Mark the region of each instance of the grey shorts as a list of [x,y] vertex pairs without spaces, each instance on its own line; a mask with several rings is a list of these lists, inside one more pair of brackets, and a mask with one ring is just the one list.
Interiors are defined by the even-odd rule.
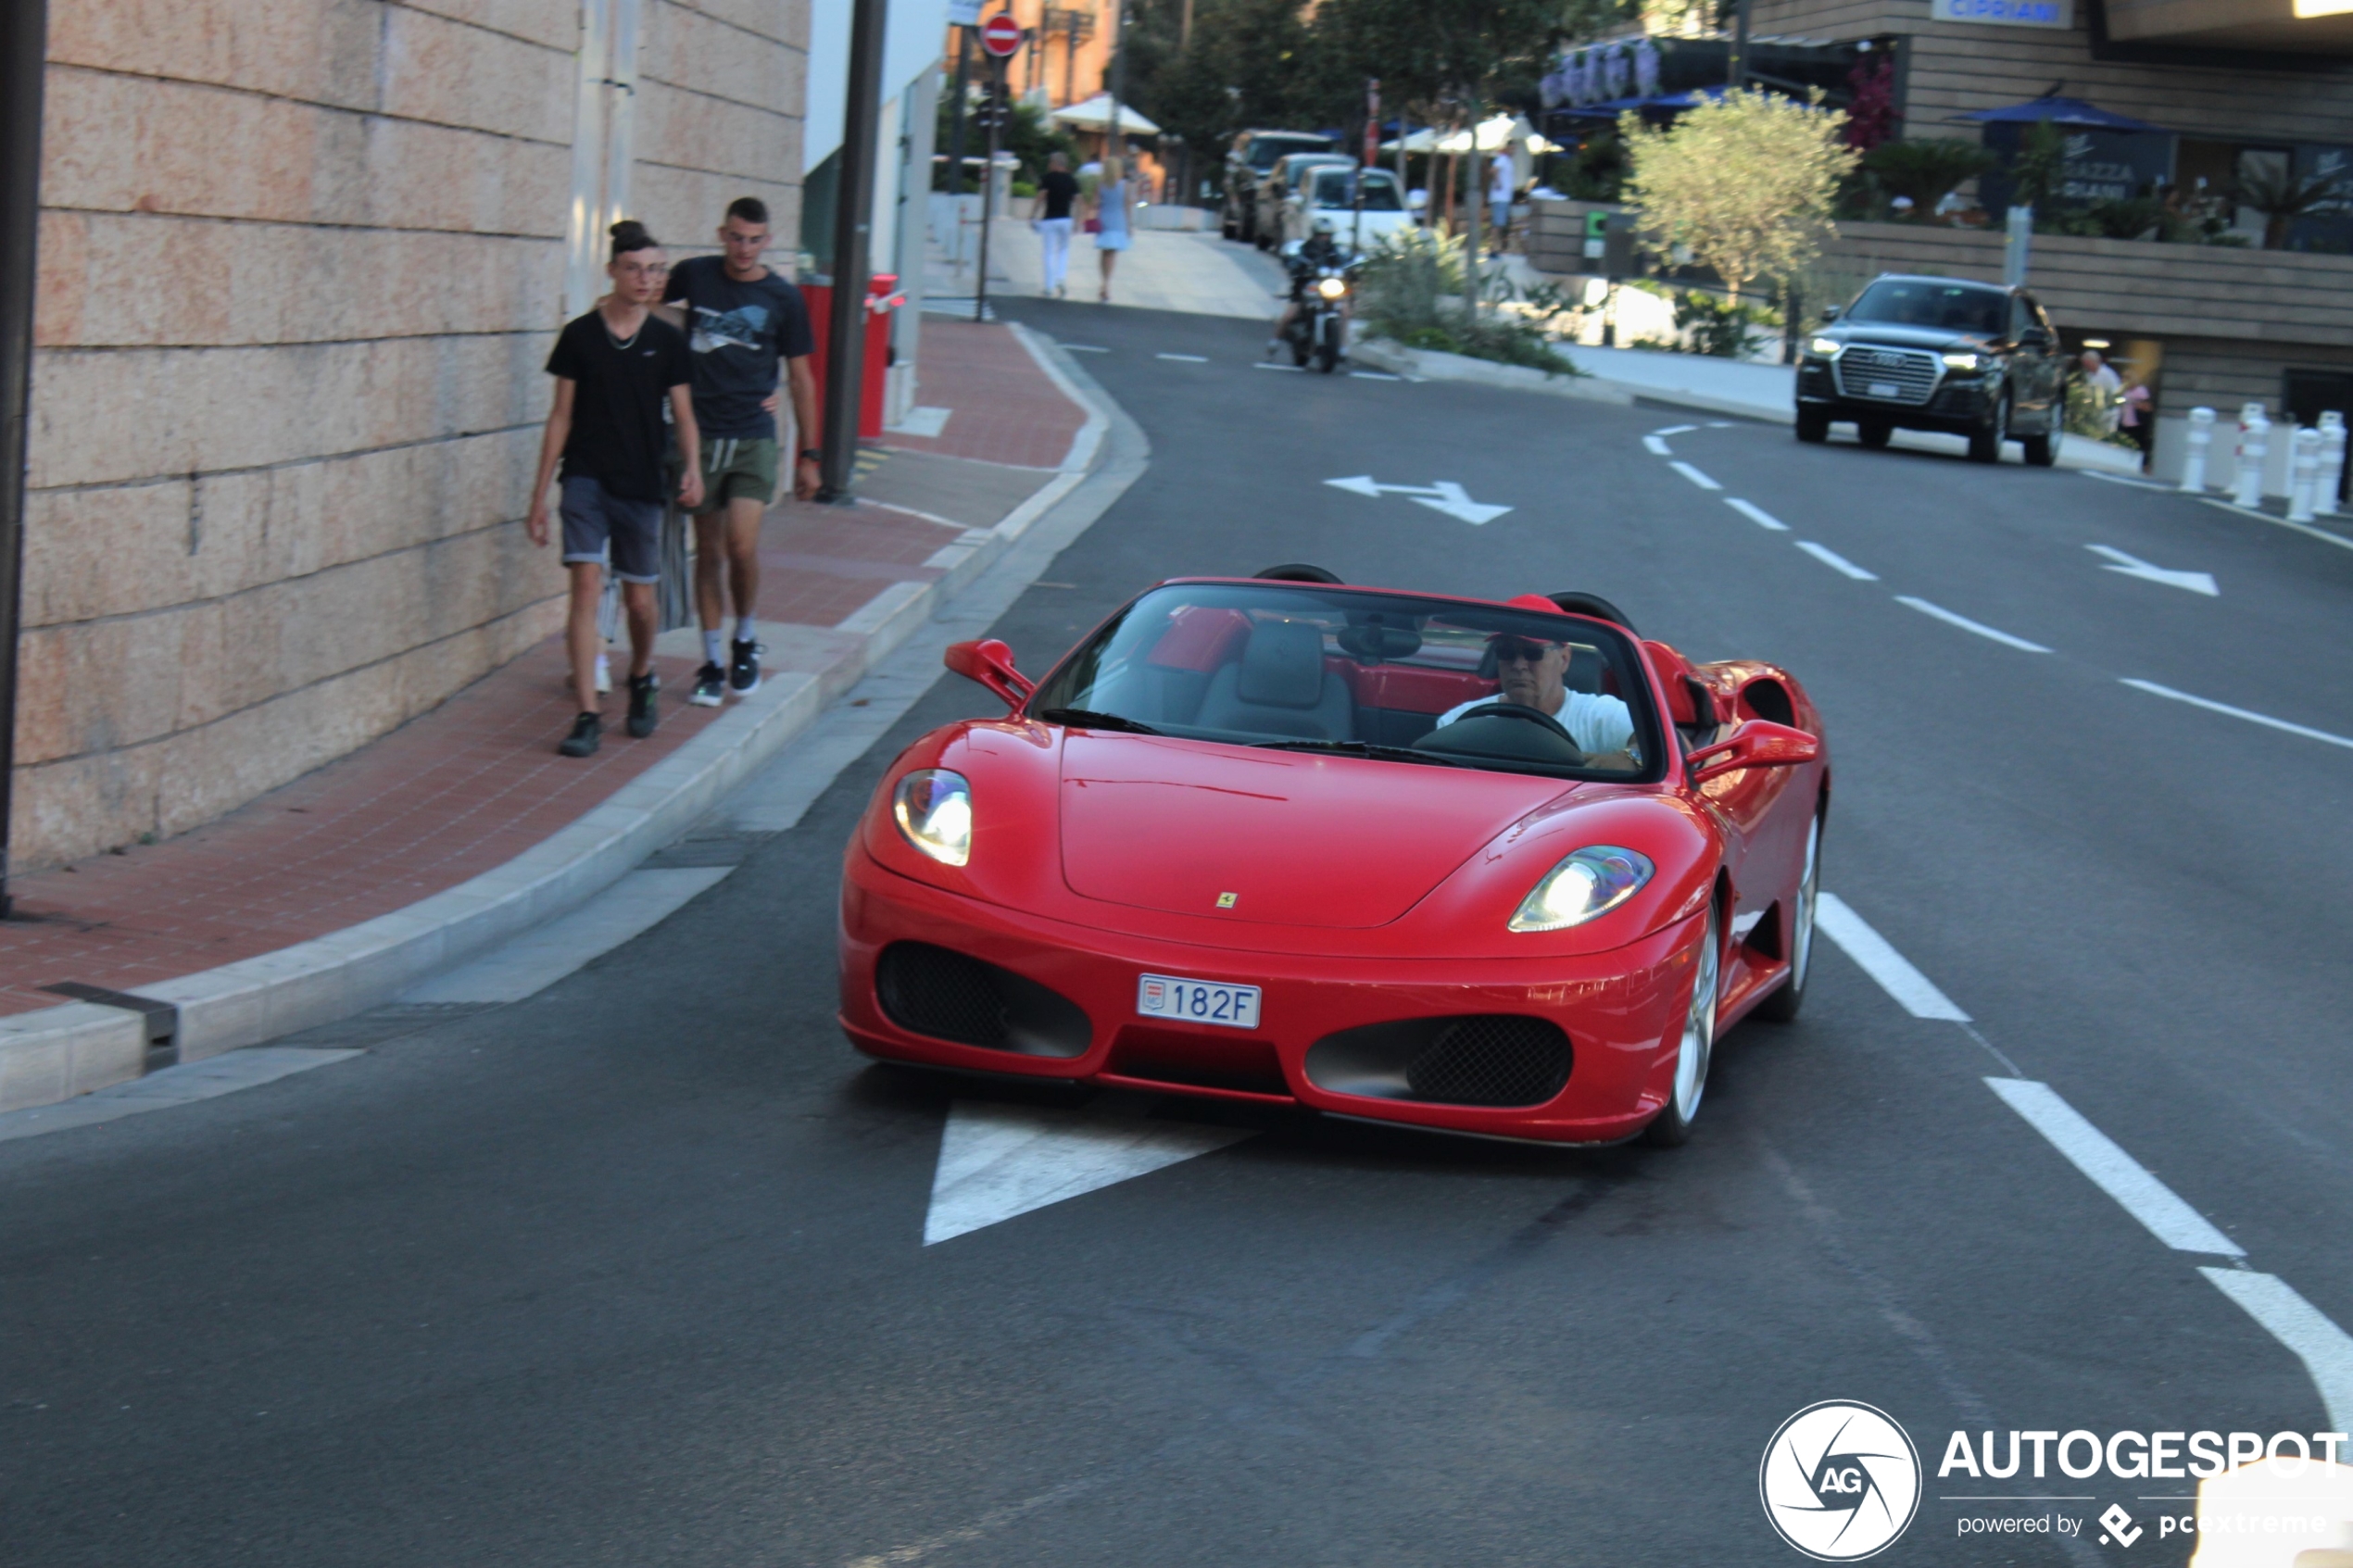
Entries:
[[570,476],[561,482],[560,509],[561,518],[563,559],[566,563],[609,564],[613,575],[623,582],[651,583],[659,582],[663,504],[613,496],[598,479]]

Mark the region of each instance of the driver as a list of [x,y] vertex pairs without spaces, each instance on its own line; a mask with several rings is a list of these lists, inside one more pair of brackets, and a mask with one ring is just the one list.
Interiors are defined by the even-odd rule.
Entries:
[[[1265,358],[1277,358],[1290,329],[1300,314],[1312,276],[1320,268],[1341,265],[1347,254],[1337,241],[1335,220],[1327,215],[1315,218],[1311,235],[1287,263],[1290,275],[1290,295],[1269,340]],[[1341,299],[1342,320],[1346,323],[1353,316],[1353,294]],[[1341,358],[1345,358],[1345,332],[1343,329]]]
[[1534,709],[1556,719],[1589,760],[1621,754],[1631,762],[1634,725],[1629,709],[1620,698],[1604,694],[1570,691],[1565,683],[1573,650],[1568,644],[1500,633],[1492,641],[1501,691],[1463,703],[1441,715],[1435,727],[1443,727],[1493,704],[1507,703]]

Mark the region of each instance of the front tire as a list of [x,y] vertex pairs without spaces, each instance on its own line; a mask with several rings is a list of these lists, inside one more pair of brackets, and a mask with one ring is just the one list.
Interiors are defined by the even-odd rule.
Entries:
[[1804,1003],[1814,941],[1819,875],[1819,852],[1824,813],[1818,809],[1809,827],[1804,872],[1793,898],[1794,911],[1787,935],[1791,966],[1785,982],[1758,1004],[1755,1015],[1769,1022],[1788,1023],[1797,1018]]
[[1861,445],[1874,449],[1884,448],[1890,444],[1894,429],[1891,421],[1876,419],[1865,419],[1857,421],[1857,435]]
[[1711,902],[1700,945],[1692,990],[1678,1047],[1675,1077],[1667,1104],[1644,1130],[1643,1139],[1655,1147],[1679,1147],[1687,1141],[1704,1094],[1712,1054],[1720,981],[1720,946],[1718,912]]
[[1316,368],[1323,373],[1331,374],[1336,370],[1339,358],[1337,345],[1329,340],[1318,345],[1315,354]]
[[2057,436],[2052,433],[2020,438],[2025,463],[2030,466],[2049,467],[2054,465],[2057,454]]
[[2008,415],[2008,403],[2007,397],[1997,401],[1986,423],[1969,434],[1968,457],[1969,461],[1984,464],[1997,464],[2001,459],[2003,446],[2007,439]]
[[1796,410],[1794,425],[1796,438],[1800,443],[1819,444],[1827,441],[1831,421],[1827,410],[1801,408]]

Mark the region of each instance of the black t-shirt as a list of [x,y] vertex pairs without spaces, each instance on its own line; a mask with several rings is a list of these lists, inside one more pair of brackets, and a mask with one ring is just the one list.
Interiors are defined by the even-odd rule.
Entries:
[[1076,178],[1066,171],[1051,169],[1040,178],[1038,188],[1045,202],[1042,217],[1046,220],[1068,219],[1071,215],[1073,203],[1079,194],[1080,187]]
[[668,389],[689,383],[693,371],[685,335],[651,313],[626,344],[615,338],[599,310],[593,309],[564,326],[546,365],[547,372],[576,383],[572,422],[563,455],[562,478],[594,477],[615,497],[658,503],[667,496],[662,458],[667,438],[662,413]]
[[776,419],[760,405],[779,387],[779,359],[812,355],[814,345],[805,302],[799,288],[772,270],[749,283],[730,279],[719,257],[696,257],[672,269],[665,300],[686,304],[693,366],[693,402],[702,438],[776,439]]

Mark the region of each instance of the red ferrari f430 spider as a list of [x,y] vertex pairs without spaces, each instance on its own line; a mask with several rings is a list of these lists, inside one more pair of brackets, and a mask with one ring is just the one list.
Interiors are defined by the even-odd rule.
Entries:
[[1604,601],[1577,594],[1495,602],[1341,585],[1312,569],[1280,569],[1267,579],[1183,579],[1157,584],[1120,608],[1033,686],[1000,641],[957,644],[946,662],[1005,701],[1008,714],[937,728],[893,760],[847,848],[840,925],[841,1023],[861,1051],[896,1062],[1286,1106],[1463,1134],[1576,1144],[1688,1137],[1718,1034],[1746,1013],[1793,1019],[1807,982],[1830,766],[1819,716],[1793,677],[1763,662],[1691,663],[1665,644],[1640,639]]

